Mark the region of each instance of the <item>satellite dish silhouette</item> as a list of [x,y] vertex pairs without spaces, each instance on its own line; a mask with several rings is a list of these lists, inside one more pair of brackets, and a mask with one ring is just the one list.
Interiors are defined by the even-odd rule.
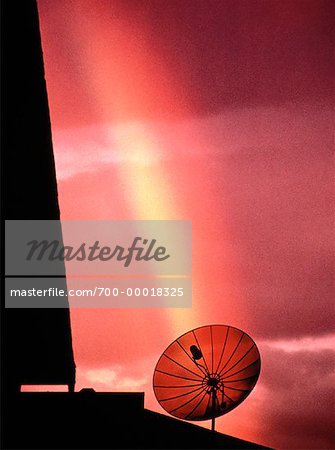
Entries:
[[237,328],[225,325],[210,325],[194,329],[177,338],[164,352],[159,359],[154,372],[153,383],[154,392],[158,402],[168,413],[178,418],[191,421],[212,420],[212,430],[215,430],[215,418],[224,415],[238,406],[249,394],[257,382],[260,371],[260,356],[257,346],[248,334]]

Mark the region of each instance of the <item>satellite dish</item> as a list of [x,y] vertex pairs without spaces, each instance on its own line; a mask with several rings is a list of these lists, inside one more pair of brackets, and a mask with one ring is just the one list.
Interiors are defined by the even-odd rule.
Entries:
[[180,419],[196,421],[207,420],[212,420],[212,430],[215,430],[215,418],[225,414],[237,407],[249,394],[256,384],[260,371],[260,354],[254,341],[243,331],[235,327],[223,325],[210,325],[194,329],[184,334],[174,341],[162,354],[155,368],[153,380],[154,393],[160,405],[170,414]]

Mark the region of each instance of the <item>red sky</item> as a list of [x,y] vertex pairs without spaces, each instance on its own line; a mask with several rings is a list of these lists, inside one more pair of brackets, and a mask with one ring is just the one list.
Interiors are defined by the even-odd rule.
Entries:
[[332,105],[334,70],[331,33],[334,28],[334,3],[330,1],[244,0],[171,0],[167,2],[156,0],[38,0],[62,219],[191,219],[193,223],[193,305],[192,309],[140,310],[72,310],[71,314],[78,382],[76,387],[91,386],[98,390],[145,390],[147,407],[163,413],[153,396],[151,381],[155,363],[169,343],[188,329],[211,323],[229,324],[243,329],[257,341],[262,357],[262,373],[256,388],[244,404],[218,421],[218,430],[278,448],[332,448],[331,439],[332,418],[331,385],[334,381],[334,288],[332,276],[333,220],[331,209],[333,198]]

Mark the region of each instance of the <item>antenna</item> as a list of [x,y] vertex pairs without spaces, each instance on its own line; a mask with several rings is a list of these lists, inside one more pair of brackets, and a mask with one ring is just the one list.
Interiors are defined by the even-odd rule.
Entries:
[[195,421],[212,420],[212,431],[215,431],[215,419],[233,410],[248,396],[258,380],[261,365],[259,352],[255,343],[248,334],[237,328],[225,325],[209,325],[194,329],[184,334],[171,343],[161,356],[154,371],[153,384],[154,392],[157,400],[164,410],[175,417],[186,420]]

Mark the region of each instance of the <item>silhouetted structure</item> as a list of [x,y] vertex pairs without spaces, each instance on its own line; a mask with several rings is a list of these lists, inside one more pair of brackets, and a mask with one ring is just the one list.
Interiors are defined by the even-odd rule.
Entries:
[[[32,0],[18,2],[7,0],[2,3],[2,131],[3,171],[3,219],[25,220],[56,219],[60,217],[58,202],[49,113],[36,2]],[[69,309],[27,309],[15,310],[7,309],[2,311],[3,361],[3,381],[6,393],[17,390],[23,384],[66,384],[73,387],[75,380],[75,368],[73,356],[69,313]]]
[[20,434],[17,425],[13,431],[9,448],[20,448],[43,449],[51,448],[82,449],[124,448],[133,449],[179,449],[183,448],[198,449],[265,449],[265,447],[219,433],[182,421],[175,419],[144,409],[144,393],[97,393],[90,391],[76,393],[22,393],[19,407],[13,411],[13,422],[20,423]]

